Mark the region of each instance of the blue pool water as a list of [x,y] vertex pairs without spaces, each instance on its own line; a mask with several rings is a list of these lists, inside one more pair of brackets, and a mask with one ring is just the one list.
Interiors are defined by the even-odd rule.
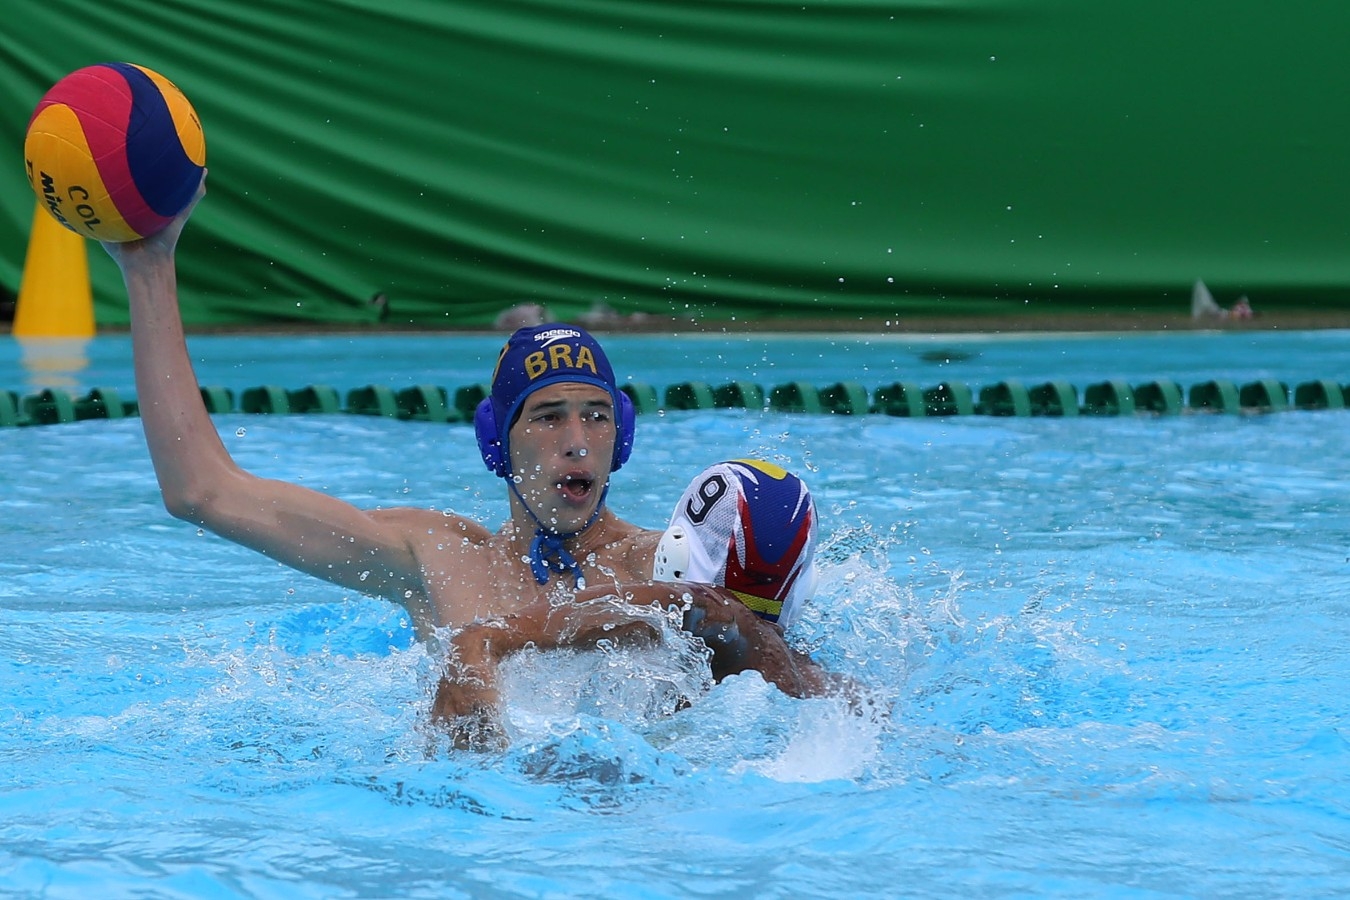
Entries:
[[[1336,896],[1350,892],[1350,543],[1350,411],[1072,419],[832,417],[726,410],[644,416],[632,462],[617,476],[611,502],[624,517],[658,528],[685,482],[707,461],[754,452],[806,475],[822,510],[822,592],[789,637],[826,665],[869,684],[890,716],[854,716],[830,700],[789,700],[752,675],[731,678],[673,717],[654,712],[665,684],[704,689],[688,649],[518,660],[510,676],[509,715],[516,743],[503,754],[448,753],[424,720],[437,665],[394,607],[305,578],[166,516],[160,505],[137,419],[0,429],[0,893],[18,897],[375,897]],[[1350,332],[1021,337],[610,337],[615,369],[659,387],[680,381],[919,383],[1121,379],[1350,380]],[[329,491],[363,506],[407,504],[452,508],[496,524],[507,512],[501,485],[477,461],[469,428],[348,416],[234,416],[216,419],[230,449],[248,469]],[[228,386],[472,384],[485,377],[500,341],[494,337],[199,337],[190,343],[203,382]],[[44,378],[133,392],[126,339],[106,336],[85,349],[80,372],[35,375],[12,340],[0,344],[0,386],[23,392]]]

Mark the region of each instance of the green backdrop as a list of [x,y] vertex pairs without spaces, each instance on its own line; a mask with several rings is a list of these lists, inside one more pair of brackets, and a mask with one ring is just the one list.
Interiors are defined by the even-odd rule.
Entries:
[[[1350,305],[1350,99],[1343,53],[1350,35],[1350,5],[1336,0],[845,0],[10,0],[0,38],[0,140],[10,164],[0,168],[0,284],[16,290],[35,206],[21,167],[22,134],[34,103],[58,77],[82,65],[116,58],[150,66],[174,80],[196,105],[208,137],[209,192],[179,250],[185,316],[191,323],[370,320],[370,295],[386,292],[395,323],[482,326],[506,305],[531,299],[570,317],[600,301],[618,310],[717,318],[1187,308],[1191,282],[1203,277],[1219,295],[1243,290],[1259,309]],[[114,326],[127,320],[120,282],[104,254],[91,247],[98,322]]]

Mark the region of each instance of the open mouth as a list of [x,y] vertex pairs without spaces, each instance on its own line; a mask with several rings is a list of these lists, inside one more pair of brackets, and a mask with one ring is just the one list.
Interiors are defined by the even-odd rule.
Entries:
[[596,480],[590,475],[569,473],[562,478],[558,484],[558,488],[567,499],[574,502],[584,501],[590,496]]

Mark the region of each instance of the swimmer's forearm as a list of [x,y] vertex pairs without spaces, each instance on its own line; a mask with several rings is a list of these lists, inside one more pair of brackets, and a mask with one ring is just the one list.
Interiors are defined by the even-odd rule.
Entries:
[[593,648],[601,639],[627,645],[653,642],[660,639],[659,629],[646,617],[613,602],[612,592],[596,597],[579,598],[555,605],[545,598],[496,623],[482,623],[467,627],[454,641],[472,640],[498,661],[528,646],[541,650]]
[[205,175],[191,203],[163,230],[141,241],[103,245],[121,271],[128,294],[131,319],[135,375],[139,410],[155,470],[168,509],[181,517],[190,518],[189,511],[215,473],[233,465],[206,410],[188,354],[179,306],[175,258],[178,241],[190,215],[205,193]]
[[146,247],[124,251],[121,260],[130,303],[135,373],[139,411],[155,471],[168,508],[177,515],[187,512],[204,490],[203,477],[232,464],[206,410],[188,353],[178,305],[175,266],[162,248]]
[[483,625],[471,625],[453,638],[445,671],[438,684],[431,711],[432,719],[447,730],[456,749],[484,750],[505,746],[505,737],[500,725],[498,667],[501,658],[492,639],[501,633],[501,629]]
[[692,595],[693,601],[684,616],[684,630],[702,639],[711,652],[710,666],[715,680],[720,681],[729,676],[748,670],[757,670],[765,680],[791,696],[800,698],[821,696],[834,691],[826,672],[806,655],[789,647],[777,627],[757,616],[743,604],[716,593],[695,591]]

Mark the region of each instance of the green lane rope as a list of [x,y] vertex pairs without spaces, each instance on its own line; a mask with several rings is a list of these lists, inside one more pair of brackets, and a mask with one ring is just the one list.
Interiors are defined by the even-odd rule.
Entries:
[[[621,386],[640,415],[689,410],[744,409],[799,414],[870,415],[915,418],[967,416],[1049,417],[1257,413],[1273,413],[1291,410],[1344,410],[1350,403],[1350,386],[1331,378],[1301,382],[1291,391],[1283,381],[1267,378],[1239,384],[1218,378],[1184,388],[1173,380],[1161,379],[1135,385],[1117,378],[1088,384],[1080,398],[1076,386],[1061,380],[1029,386],[1015,379],[982,386],[977,392],[964,383],[946,382],[926,387],[905,380],[879,386],[870,392],[857,382],[840,382],[820,388],[802,380],[769,388],[743,380],[714,387],[703,381],[679,382],[660,391],[647,383],[631,382]],[[398,389],[380,385],[359,386],[344,395],[329,385],[310,385],[294,391],[274,385],[253,386],[238,393],[221,386],[201,387],[201,397],[209,414],[349,414],[441,423],[472,423],[476,406],[488,395],[489,385],[475,383],[451,391],[436,385],[420,384]],[[93,388],[82,396],[53,387],[28,395],[0,389],[0,426],[30,426],[138,416],[138,403],[108,388]]]

